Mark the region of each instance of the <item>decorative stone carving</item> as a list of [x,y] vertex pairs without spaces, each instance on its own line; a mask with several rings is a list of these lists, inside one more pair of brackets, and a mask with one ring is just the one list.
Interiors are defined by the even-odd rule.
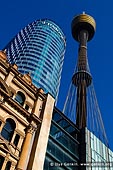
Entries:
[[23,78],[25,81],[27,83],[31,85],[32,84],[32,80],[30,74],[31,73],[26,73],[28,74],[24,74]]
[[26,133],[31,133],[32,134],[37,130],[37,126],[32,124],[28,124],[30,125],[26,128]]
[[13,64],[13,69],[14,67],[17,71],[18,70],[18,66],[15,64]]
[[3,60],[7,60],[6,50],[2,51],[0,51],[0,58]]

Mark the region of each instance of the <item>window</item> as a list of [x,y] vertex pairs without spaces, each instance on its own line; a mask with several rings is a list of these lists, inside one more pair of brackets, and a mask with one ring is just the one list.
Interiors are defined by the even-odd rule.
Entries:
[[14,140],[14,145],[17,146],[19,141],[20,137],[17,133]]
[[1,134],[6,140],[11,141],[13,135],[16,125],[14,121],[12,119],[8,118],[6,121],[6,122],[2,130]]
[[0,169],[1,169],[4,161],[4,157],[0,155]]
[[29,107],[26,103],[25,109],[28,110],[29,110]]
[[5,170],[10,170],[11,166],[11,162],[9,160],[6,165]]
[[16,101],[23,106],[25,101],[25,96],[22,92],[18,91],[15,98]]

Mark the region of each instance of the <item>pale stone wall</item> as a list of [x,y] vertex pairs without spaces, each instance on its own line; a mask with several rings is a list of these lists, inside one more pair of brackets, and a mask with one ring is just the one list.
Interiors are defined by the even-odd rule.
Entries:
[[[33,163],[32,170],[38,170],[43,170],[43,168],[45,157],[46,151],[48,140],[50,129],[51,124],[52,116],[54,105],[54,98],[48,94],[47,100],[46,103],[44,112],[43,117],[42,123],[41,126],[39,135],[36,148],[35,153],[35,155]],[[29,166],[27,170],[30,170],[32,169],[29,169],[29,168]]]
[[[21,75],[18,71],[16,66],[13,66],[7,62],[6,55],[2,60],[0,57],[0,82],[3,88],[0,92],[0,148],[0,153],[4,158],[4,162],[2,168],[4,170],[6,165],[8,161],[11,161],[11,170],[43,170],[43,168],[45,157],[48,140],[51,123],[52,116],[54,105],[55,100],[50,94],[46,95],[42,89],[38,89],[32,84],[32,80],[30,79],[30,75]],[[4,138],[1,135],[2,130],[6,122],[7,118],[11,119],[15,122],[16,126],[12,137],[11,142],[8,141]],[[25,101],[23,106],[19,103],[15,101],[15,97],[18,91],[22,92],[25,96]],[[14,141],[17,134],[20,136],[17,146],[14,145]],[[28,110],[25,109],[26,103],[29,107]],[[5,148],[5,152],[1,151]],[[1,51],[0,56],[1,57]]]

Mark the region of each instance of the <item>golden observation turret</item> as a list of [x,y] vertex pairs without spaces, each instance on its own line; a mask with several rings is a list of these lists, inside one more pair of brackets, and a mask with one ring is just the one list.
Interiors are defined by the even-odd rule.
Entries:
[[72,32],[73,38],[77,41],[79,41],[79,35],[82,29],[83,30],[84,30],[88,32],[88,37],[87,41],[90,41],[93,37],[95,32],[96,26],[95,20],[91,16],[86,14],[83,12],[83,14],[78,15],[74,17],[72,21],[72,26],[71,24],[72,28]]

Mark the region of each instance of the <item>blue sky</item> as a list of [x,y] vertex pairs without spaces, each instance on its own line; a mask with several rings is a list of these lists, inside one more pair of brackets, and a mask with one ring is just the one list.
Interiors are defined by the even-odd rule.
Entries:
[[103,119],[110,146],[113,151],[113,1],[111,0],[107,1],[107,0],[100,1],[94,0],[38,0],[13,0],[7,1],[9,0],[5,0],[1,2],[0,17],[0,50],[24,27],[28,24],[37,19],[43,18],[47,18],[52,20],[61,27],[66,37],[67,42],[66,51],[62,75],[58,104],[58,108],[62,109],[64,104],[74,69],[77,57],[78,47],[78,43],[72,38],[71,31],[71,24],[72,18],[76,15],[81,13],[84,11],[94,17],[96,21],[97,26],[95,35],[93,39],[88,43],[88,56],[91,73],[93,77],[93,81],[98,101]]

